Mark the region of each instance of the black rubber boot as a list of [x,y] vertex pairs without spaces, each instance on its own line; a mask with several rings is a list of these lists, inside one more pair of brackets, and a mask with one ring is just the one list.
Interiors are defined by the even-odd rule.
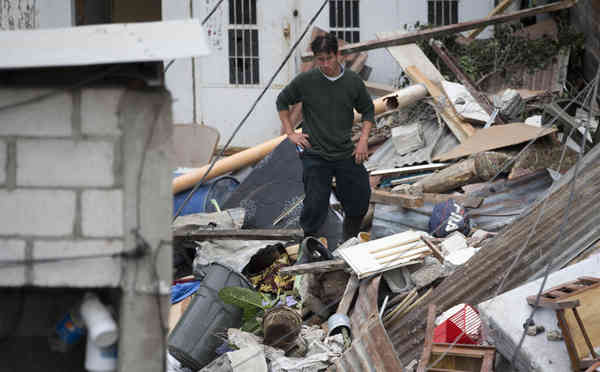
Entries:
[[309,263],[314,262],[333,259],[333,257],[327,248],[317,239],[313,237],[308,237],[303,240],[300,246],[299,257],[296,263],[297,264]]
[[363,216],[356,217],[352,217],[346,216],[343,222],[343,226],[342,237],[344,242],[353,237],[356,237],[360,231],[361,223],[362,225]]

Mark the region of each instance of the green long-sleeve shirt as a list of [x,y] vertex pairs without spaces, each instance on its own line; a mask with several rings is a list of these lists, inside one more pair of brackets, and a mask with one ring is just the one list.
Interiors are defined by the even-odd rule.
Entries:
[[354,145],[351,140],[351,130],[354,118],[353,108],[361,113],[363,120],[374,121],[374,107],[372,101],[362,80],[355,72],[346,69],[342,76],[334,81],[329,80],[316,68],[300,74],[281,91],[277,98],[276,103],[278,111],[288,110],[291,105],[302,102],[303,125],[303,133],[308,134],[308,139],[312,146],[309,152],[313,152],[328,160],[341,160],[352,156]]

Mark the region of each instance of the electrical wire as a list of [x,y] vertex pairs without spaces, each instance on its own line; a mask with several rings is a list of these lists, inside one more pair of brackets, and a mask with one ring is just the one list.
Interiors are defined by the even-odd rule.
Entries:
[[252,105],[241,121],[237,126],[220,152],[218,156],[213,158],[208,168],[200,180],[192,189],[188,194],[176,212],[173,218],[173,222],[178,217],[193,195],[203,183],[206,177],[210,172],[214,166],[217,160],[223,156],[226,150],[232,141],[253,111],[266,92],[268,90],[279,73],[283,68],[299,44],[307,33],[310,27],[314,23],[325,7],[329,2],[329,0],[325,0],[321,6],[311,19],[300,36],[296,41],[286,56]]

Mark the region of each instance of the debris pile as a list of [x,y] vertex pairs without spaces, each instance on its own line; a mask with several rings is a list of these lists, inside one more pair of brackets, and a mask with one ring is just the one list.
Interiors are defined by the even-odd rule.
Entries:
[[[342,217],[333,182],[330,208],[318,237],[304,238],[298,222],[304,199],[302,168],[295,145],[284,136],[218,161],[210,177],[226,175],[240,178],[215,205],[215,211],[201,210],[177,217],[173,223],[176,280],[200,283],[173,299],[168,347],[170,370],[235,371],[308,371],[335,370],[422,371],[431,370],[490,371],[513,367],[521,371],[580,371],[600,361],[596,287],[600,288],[598,255],[568,266],[598,249],[600,218],[588,208],[596,209],[599,170],[597,77],[574,94],[566,90],[569,56],[575,53],[561,43],[563,25],[551,18],[535,25],[500,31],[497,36],[520,45],[552,45],[552,60],[533,70],[527,60],[515,58],[501,66],[464,70],[470,55],[452,55],[495,42],[452,36],[453,48],[433,39],[421,45],[398,42],[415,33],[379,33],[375,42],[388,41],[385,46],[401,67],[408,86],[387,90],[367,84],[374,96],[376,122],[369,135],[369,158],[365,165],[371,177],[371,206],[356,237],[342,241]],[[180,192],[206,176],[207,166],[174,179],[174,192]],[[366,52],[345,54],[346,66],[368,75],[365,69]],[[568,1],[514,13],[525,15],[573,6]],[[557,286],[537,293],[543,277],[552,272],[548,282]],[[356,115],[353,141],[359,140],[361,118]],[[300,109],[292,109],[294,125],[302,121]],[[446,65],[440,72],[439,61],[432,63],[432,52]],[[575,212],[570,221],[563,217],[565,211]],[[302,70],[313,68],[312,62],[303,63]],[[325,31],[314,29],[313,37]],[[576,192],[570,185],[577,179]],[[416,34],[436,31],[428,28]]]

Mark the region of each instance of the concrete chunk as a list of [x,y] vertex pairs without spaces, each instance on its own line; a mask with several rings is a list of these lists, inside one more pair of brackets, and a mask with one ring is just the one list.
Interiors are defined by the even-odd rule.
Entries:
[[[484,325],[487,329],[487,339],[506,359],[511,360],[521,337],[523,332],[523,324],[530,315],[532,308],[527,304],[526,297],[537,293],[543,280],[538,279],[478,305]],[[550,341],[545,337],[526,337],[515,361],[515,366],[520,371],[549,372],[562,372],[571,370],[569,356],[564,342],[556,342]],[[595,255],[590,258],[549,275],[545,289],[585,276],[600,276],[600,255]],[[547,329],[556,329],[557,320],[554,310],[538,308],[533,319],[536,325],[543,326]]]

